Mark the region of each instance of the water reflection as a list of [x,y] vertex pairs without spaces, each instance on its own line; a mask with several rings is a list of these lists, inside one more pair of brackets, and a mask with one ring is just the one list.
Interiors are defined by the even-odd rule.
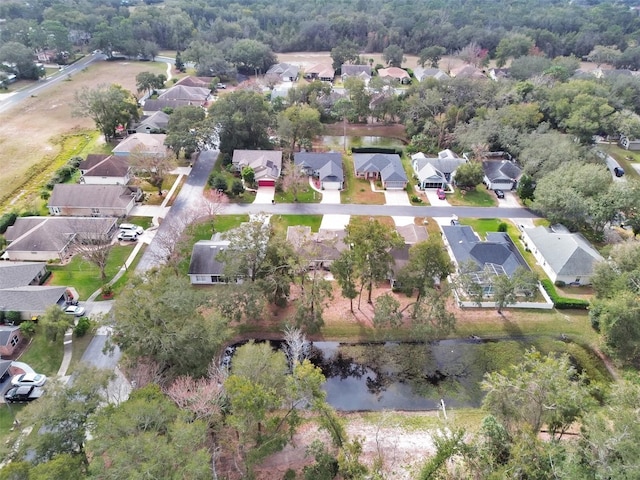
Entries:
[[[347,140],[346,144],[347,148],[358,147],[403,147],[403,142],[395,138],[376,136],[347,136],[346,139]],[[322,139],[324,145],[332,147],[336,149],[342,148],[344,144],[345,138],[344,136],[323,136]]]

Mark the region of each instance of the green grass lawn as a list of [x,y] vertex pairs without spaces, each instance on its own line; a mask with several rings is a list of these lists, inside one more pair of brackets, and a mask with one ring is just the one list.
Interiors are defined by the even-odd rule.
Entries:
[[152,226],[153,226],[152,217],[135,216],[131,216],[119,223],[131,223],[140,226],[146,230]]
[[47,340],[40,326],[36,326],[36,333],[27,349],[20,358],[20,361],[24,362],[31,366],[36,372],[51,376],[55,375],[58,371],[63,357],[63,338],[58,338],[55,344]]
[[[134,272],[138,263],[142,257],[148,245],[143,245],[139,251],[131,265],[128,267],[128,271],[121,277],[112,285],[113,294],[116,295],[119,293],[129,280],[129,272]],[[102,296],[97,296],[96,301],[102,300]],[[123,262],[124,265],[124,259]]]
[[633,178],[640,178],[640,174],[630,164],[640,162],[640,152],[628,151],[614,144],[609,145],[599,144],[598,147],[612,156],[623,168],[626,176]]
[[[104,282],[101,280],[99,270],[95,265],[84,260],[77,254],[67,265],[49,265],[48,268],[52,273],[47,285],[72,286],[78,291],[81,299],[87,299],[92,293],[101,288]],[[110,280],[118,272],[133,249],[135,245],[115,245],[112,249],[108,262],[106,270],[107,280]]]
[[286,234],[287,227],[292,226],[298,226],[298,225],[311,227],[312,232],[318,232],[322,219],[322,215],[276,215],[271,217],[270,223],[274,228],[275,230]]
[[[297,202],[300,203],[319,203],[322,198],[322,194],[315,191],[307,184],[299,193],[298,191]],[[275,201],[279,203],[294,203],[294,198],[292,193],[288,192],[276,191],[275,196]]]
[[457,188],[455,190],[454,194],[447,195],[447,199],[450,204],[456,206],[467,206],[490,207],[497,205],[497,200],[494,194],[485,188],[483,184],[477,186],[475,190],[467,191]]

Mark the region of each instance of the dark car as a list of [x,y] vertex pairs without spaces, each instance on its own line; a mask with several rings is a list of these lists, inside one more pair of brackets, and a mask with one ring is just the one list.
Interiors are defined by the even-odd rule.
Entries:
[[5,393],[4,398],[7,403],[12,403],[29,402],[35,400],[39,398],[44,394],[44,390],[38,387],[32,386],[17,386],[10,389]]
[[616,177],[620,177],[624,176],[625,173],[623,168],[619,167],[614,167],[614,173]]
[[505,195],[503,191],[501,190],[495,190],[495,195],[496,193],[497,198],[502,199],[506,198],[505,197]]

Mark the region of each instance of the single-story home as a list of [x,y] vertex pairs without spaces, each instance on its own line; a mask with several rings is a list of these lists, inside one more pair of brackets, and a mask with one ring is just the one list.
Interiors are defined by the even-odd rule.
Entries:
[[472,65],[467,64],[453,69],[450,71],[451,77],[459,78],[480,79],[488,79],[484,71]]
[[246,166],[253,168],[255,176],[255,181],[258,186],[274,186],[281,173],[282,165],[282,152],[274,150],[234,150],[232,163],[239,172]]
[[362,65],[342,64],[341,69],[341,76],[343,81],[350,77],[354,77],[359,78],[367,84],[371,80],[372,74],[372,70],[370,65]]
[[482,162],[484,174],[483,182],[490,190],[511,190],[516,188],[519,180],[522,175],[522,170],[515,162],[508,160],[486,160]]
[[51,215],[60,216],[71,216],[80,217],[84,216],[95,217],[105,216],[118,217],[125,217],[130,213],[136,202],[142,200],[143,192],[138,186],[113,185],[69,184],[56,184],[51,194],[47,205]]
[[156,98],[158,99],[146,99],[142,107],[142,111],[143,115],[149,116],[158,111],[163,111],[168,109],[173,110],[180,107],[185,106],[203,106],[198,102],[195,103],[189,100],[174,100],[165,98],[163,99]]
[[162,111],[156,111],[151,114],[143,117],[139,122],[127,130],[129,135],[137,133],[150,134],[165,133],[169,122],[169,115]]
[[182,85],[180,86],[195,87],[206,88],[210,89],[211,84],[213,80],[213,77],[206,77],[186,76],[175,83],[175,86]]
[[107,242],[111,240],[118,229],[117,218],[113,217],[18,217],[14,225],[9,227],[5,234],[5,238],[9,243],[3,255],[4,259],[19,261],[37,261],[64,260],[73,254],[72,242],[75,236],[88,239]]
[[0,264],[0,289],[10,288],[29,285],[40,285],[48,276],[47,264],[43,262],[29,262],[7,261],[2,261]]
[[428,234],[426,227],[412,224],[402,226],[397,226],[396,231],[403,237],[405,244],[401,247],[392,249],[390,253],[394,260],[394,264],[392,270],[389,274],[390,285],[392,289],[396,288],[400,286],[397,280],[398,272],[409,263],[409,249],[415,244],[428,240]]
[[417,67],[414,71],[414,76],[420,83],[430,78],[432,78],[439,81],[449,79],[449,75],[437,68],[427,68]]
[[276,81],[287,82],[295,82],[298,78],[299,72],[299,68],[298,66],[286,63],[279,63],[270,67],[265,74],[267,78],[273,78],[278,80]]
[[387,79],[397,81],[403,84],[407,84],[411,83],[411,78],[408,72],[402,68],[396,67],[390,67],[377,70],[378,76],[383,79]]
[[[449,149],[438,152],[437,157],[427,157],[422,151],[411,156],[413,170],[421,185],[420,188],[444,188],[439,185],[439,176],[443,176],[446,183],[449,183],[454,175],[455,170],[461,165],[469,161],[465,158],[462,158]],[[433,169],[425,169],[427,165],[431,165]],[[434,170],[436,176],[434,177]]]
[[278,98],[283,99],[283,104],[288,104],[288,97],[289,91],[293,88],[294,84],[290,82],[285,83],[281,83],[277,85],[271,90],[271,94],[270,99],[272,103]]
[[570,233],[565,227],[556,225],[549,228],[541,226],[522,229],[522,240],[532,253],[549,278],[554,282],[558,281],[573,285],[586,285],[590,284],[595,265],[605,260],[580,233]]
[[318,268],[328,270],[333,262],[340,256],[341,252],[348,248],[344,241],[347,232],[343,230],[321,230],[314,234],[309,226],[289,226],[287,229],[286,240],[301,257],[308,260],[308,264],[311,269]]
[[[131,169],[128,157],[108,155],[109,156],[97,155],[93,158],[90,154],[85,161],[80,163],[79,167],[81,172],[80,183],[91,184],[122,185],[128,184],[131,178]],[[97,157],[105,157],[96,162],[93,160]]]
[[304,74],[304,78],[310,80],[314,80],[316,79],[327,82],[333,82],[335,75],[335,71],[331,65],[322,64],[318,64],[305,69]]
[[380,179],[384,189],[404,189],[408,181],[406,174],[399,155],[395,154],[371,153],[354,153],[353,157],[356,177],[376,180]]
[[[214,284],[224,284],[231,283],[228,278],[224,275],[224,263],[218,260],[218,254],[228,247],[230,242],[221,238],[220,234],[216,234],[211,240],[201,240],[195,243],[192,250],[191,258],[188,273],[191,283],[195,285]],[[242,278],[237,278],[234,283],[242,283]]]
[[165,134],[148,135],[146,134],[136,133],[127,137],[123,140],[112,150],[112,154],[116,156],[128,156],[134,154],[140,155],[165,156],[169,154],[169,150],[164,143],[166,138]]
[[618,144],[623,148],[627,150],[634,151],[640,151],[640,139],[631,138],[623,135],[621,135]]
[[344,177],[342,161],[342,155],[337,152],[298,152],[294,154],[294,164],[300,167],[305,173],[318,179],[322,189],[331,190],[341,190],[344,186]]
[[508,235],[503,232],[488,232],[485,241],[481,241],[470,226],[454,225],[441,226],[443,233],[443,239],[458,270],[462,266],[469,270],[465,272],[473,275],[474,281],[482,285],[485,295],[491,295],[493,290],[491,278],[496,275],[503,275],[512,276],[518,267],[530,268]]
[[174,100],[189,101],[193,105],[204,106],[211,96],[211,91],[209,87],[193,87],[182,85],[175,85],[162,93],[158,97],[159,100]]

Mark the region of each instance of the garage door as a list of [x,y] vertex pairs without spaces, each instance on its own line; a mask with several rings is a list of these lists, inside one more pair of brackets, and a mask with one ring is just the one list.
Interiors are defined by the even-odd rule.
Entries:
[[324,182],[322,186],[323,186],[324,189],[329,190],[339,190],[341,189],[341,185],[340,182]]
[[274,187],[275,185],[275,180],[263,179],[262,179],[258,181],[258,186],[269,186]]

